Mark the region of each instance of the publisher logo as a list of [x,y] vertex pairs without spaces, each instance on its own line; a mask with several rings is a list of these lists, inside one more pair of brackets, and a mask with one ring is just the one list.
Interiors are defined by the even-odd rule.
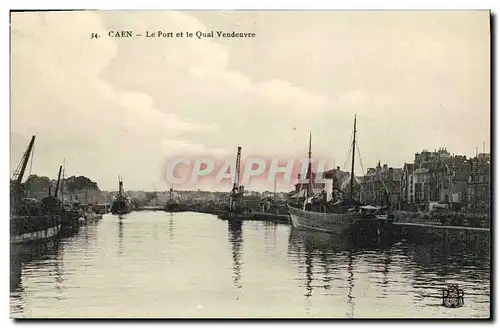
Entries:
[[455,308],[462,307],[464,304],[464,291],[457,286],[459,285],[448,285],[447,288],[442,290],[442,306],[449,308]]

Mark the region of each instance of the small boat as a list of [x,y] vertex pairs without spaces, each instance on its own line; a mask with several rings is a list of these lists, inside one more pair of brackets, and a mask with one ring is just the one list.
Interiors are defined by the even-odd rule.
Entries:
[[309,179],[309,186],[307,190],[307,195],[302,208],[303,209],[288,205],[291,220],[294,228],[311,230],[337,234],[362,234],[367,237],[376,236],[380,236],[381,229],[387,227],[392,221],[391,215],[383,208],[366,205],[354,199],[354,174],[356,131],[356,116],[354,119],[354,134],[352,146],[352,165],[350,175],[350,194],[348,198],[339,200],[333,203],[325,204],[328,206],[320,206],[321,210],[313,211],[313,201],[316,197],[312,194],[311,147],[311,134],[309,141],[309,165],[307,175]]
[[83,219],[84,211],[80,208],[80,204],[77,200],[76,202],[64,204],[64,210],[62,222],[62,230],[66,233],[73,233],[77,231],[79,227],[83,222],[82,217]]
[[101,219],[102,219],[102,215],[96,213],[91,210],[86,210],[88,211],[80,211],[78,219],[78,224],[82,225],[98,221]]
[[88,203],[88,199],[87,195],[88,191],[88,188],[86,188],[85,193],[85,203],[83,217],[85,225],[86,224],[92,222],[98,221],[98,220],[102,219],[102,215],[95,212],[95,210],[93,207],[93,205]]
[[179,212],[180,208],[179,203],[174,199],[173,194],[173,188],[170,188],[169,195],[169,196],[165,203],[164,208],[165,211],[168,212],[172,213],[173,212]]
[[86,223],[93,222],[97,221],[102,219],[102,215],[100,214],[94,213],[93,211],[89,211],[84,214],[84,218]]

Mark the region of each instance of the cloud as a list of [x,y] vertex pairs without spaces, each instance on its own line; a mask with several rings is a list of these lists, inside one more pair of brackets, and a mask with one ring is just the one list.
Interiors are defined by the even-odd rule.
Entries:
[[[107,188],[114,188],[117,172],[124,176],[130,188],[162,188],[159,172],[166,156],[177,152],[234,154],[237,145],[242,145],[244,154],[306,154],[309,130],[313,131],[313,154],[343,162],[351,134],[353,114],[358,113],[359,141],[364,150],[364,164],[387,160],[390,165],[400,165],[421,148],[436,148],[446,143],[449,149],[473,149],[472,145],[486,136],[489,128],[489,56],[487,15],[474,14],[398,13],[228,12],[223,15],[213,12],[107,11],[88,12],[16,13],[12,15],[12,130],[19,145],[33,133],[38,133],[37,147],[45,153],[35,161],[37,170],[43,175],[53,171],[64,156],[72,163],[72,169],[94,177]],[[197,38],[109,38],[107,32],[129,30],[135,33],[209,31],[214,30],[256,32],[257,38],[245,40]],[[99,33],[102,38],[91,40],[90,33]],[[13,153],[21,153],[23,149],[13,149]]]
[[209,148],[202,144],[195,144],[182,140],[166,140],[162,143],[164,147],[163,150],[166,155],[184,156],[185,158],[192,157],[188,159],[193,159],[193,157],[203,155],[207,156],[208,155],[214,156],[214,158],[218,158],[227,156],[230,154],[227,150],[219,148]]
[[[90,40],[90,31],[103,35],[107,33],[98,14],[87,12],[61,13],[53,12],[49,13],[12,13],[12,89],[11,132],[24,136],[38,134],[37,144],[47,152],[43,155],[39,154],[36,159],[41,174],[51,174],[64,157],[71,157],[72,170],[99,177],[106,182],[106,176],[116,176],[114,170],[121,170],[123,176],[132,176],[132,170],[122,163],[132,162],[138,154],[153,160],[152,166],[161,164],[161,152],[154,153],[156,149],[161,149],[161,140],[178,138],[185,133],[194,133],[213,130],[214,126],[183,119],[174,112],[165,112],[158,109],[152,97],[141,91],[116,87],[100,77],[101,72],[116,56],[118,48],[114,40],[102,37],[98,40]],[[90,159],[97,156],[104,165],[93,166]],[[113,161],[120,159],[124,162],[113,165]],[[14,154],[20,153],[21,149],[13,149]],[[13,156],[13,161],[17,161],[17,156]],[[124,154],[116,153],[125,150]]]
[[[233,153],[237,145],[243,144],[245,151],[262,151],[270,153],[276,148],[295,150],[296,146],[291,138],[280,136],[280,130],[289,131],[292,125],[306,129],[311,111],[320,109],[325,103],[325,98],[278,79],[255,82],[237,70],[229,69],[230,47],[208,40],[149,40],[140,44],[131,39],[128,45],[121,40],[104,37],[112,27],[103,24],[114,21],[112,15],[100,15],[92,12],[14,14],[12,20],[12,105],[11,126],[17,140],[13,145],[11,166],[15,166],[24,148],[24,142],[32,134],[37,134],[37,153],[33,169],[39,174],[52,175],[65,158],[68,165],[68,174],[84,174],[95,178],[103,188],[115,188],[115,177],[118,173],[125,177],[128,187],[139,189],[163,188],[162,168],[165,158],[178,151],[175,143],[181,143],[193,153],[224,155]],[[156,31],[159,25],[163,30],[205,30],[205,26],[187,13],[152,13],[119,18],[120,26],[143,31],[147,30]],[[90,32],[101,34],[100,40],[90,40]],[[253,126],[253,133],[244,132]]]
[[[231,47],[206,39],[177,38],[166,40],[153,40],[135,39],[119,43],[119,54],[114,62],[107,68],[105,75],[108,80],[127,88],[138,89],[152,96],[157,102],[162,111],[179,113],[184,117],[189,117],[197,121],[217,123],[230,135],[240,131],[245,122],[254,122],[264,131],[278,124],[286,124],[307,125],[312,113],[326,110],[327,97],[294,85],[282,79],[272,79],[264,81],[253,81],[243,74],[229,67],[231,51]],[[143,31],[161,28],[165,31],[206,31],[210,29],[187,13],[169,12],[162,12],[147,16],[136,12],[108,12],[103,14],[109,29],[120,29],[128,26],[134,30]],[[216,137],[212,146],[217,147],[222,140]],[[256,66],[260,59],[254,58]]]
[[338,97],[338,103],[345,106],[350,107],[355,107],[360,105],[364,103],[369,100],[369,95],[364,92],[360,90],[354,90],[356,91],[351,91],[347,93],[343,94]]
[[[165,114],[154,107],[153,99],[147,94],[131,90],[120,90],[98,76],[116,55],[117,47],[114,41],[108,38],[102,38],[98,40],[90,40],[89,31],[105,35],[106,31],[101,24],[101,18],[96,14],[88,12],[84,13],[80,12],[62,14],[55,12],[40,14],[13,14],[12,23],[13,29],[12,52],[12,82],[15,86],[12,97],[13,115],[13,130],[21,129],[26,125],[24,120],[29,120],[40,128],[48,130],[59,126],[64,133],[63,125],[69,128],[80,128],[91,122],[95,128],[113,128],[118,123],[129,127],[136,133],[151,133],[162,129],[167,135],[196,130],[201,127],[191,123],[186,123],[174,114]],[[76,28],[60,28],[70,25]]]

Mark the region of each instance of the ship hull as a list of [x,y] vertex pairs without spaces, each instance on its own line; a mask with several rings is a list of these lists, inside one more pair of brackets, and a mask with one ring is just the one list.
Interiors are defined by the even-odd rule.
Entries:
[[120,200],[113,202],[112,206],[111,207],[111,213],[114,215],[120,215],[129,214],[131,211],[130,203],[129,205],[128,202]]
[[32,243],[51,239],[57,237],[61,229],[60,217],[56,216],[23,217],[17,216],[11,217],[11,227],[10,244],[17,244]]
[[219,213],[218,218],[222,220],[233,221],[240,221],[252,219],[254,217],[250,214],[246,213],[242,213],[230,212],[225,211],[221,213]]
[[118,209],[115,209],[110,212],[114,215],[122,215],[129,214],[131,212],[130,209],[127,209],[122,208]]
[[360,234],[370,236],[370,235],[375,236],[380,233],[380,227],[379,220],[387,220],[387,215],[367,215],[360,213],[322,213],[306,211],[293,207],[289,206],[289,209],[291,221],[294,228],[305,230],[310,230],[334,234],[344,235],[349,234]]
[[166,205],[165,203],[164,210],[167,212],[171,212],[169,213],[175,212],[179,212],[180,208],[179,209],[179,204],[175,203],[167,203]]

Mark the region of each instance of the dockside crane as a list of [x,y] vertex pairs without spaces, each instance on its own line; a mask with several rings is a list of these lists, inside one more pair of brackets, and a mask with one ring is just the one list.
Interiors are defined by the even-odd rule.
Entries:
[[22,181],[24,176],[29,159],[32,152],[35,140],[35,136],[32,136],[27,148],[23,155],[23,156],[16,169],[11,179],[11,192],[16,194],[18,197],[22,193],[21,186]]
[[239,190],[239,186],[240,170],[241,152],[242,147],[240,146],[239,145],[237,151],[236,164],[235,173],[233,187],[233,191],[235,190]]
[[230,199],[230,207],[231,211],[239,211],[241,208],[241,199],[243,195],[244,190],[244,186],[240,186],[240,171],[241,153],[242,147],[240,146],[239,145],[237,149],[236,164],[233,187],[231,192]]
[[58,177],[55,189],[54,197],[57,198],[58,196],[58,195],[61,179],[62,170],[63,166],[60,166],[58,174]]
[[11,179],[12,180],[19,184],[21,183],[31,154],[34,145],[35,137],[36,136],[32,136],[30,143],[29,143],[27,148],[13,175]]

